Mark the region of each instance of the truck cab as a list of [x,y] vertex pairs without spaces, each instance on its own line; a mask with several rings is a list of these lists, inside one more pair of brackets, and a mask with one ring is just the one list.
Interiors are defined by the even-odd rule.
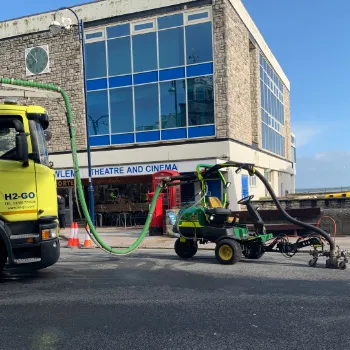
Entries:
[[55,173],[50,165],[47,146],[49,120],[46,110],[39,106],[21,106],[12,101],[0,105],[0,273],[6,264],[10,267],[23,267],[31,269],[40,269],[53,265],[58,261],[60,254],[60,248],[58,236],[58,214],[57,193]]

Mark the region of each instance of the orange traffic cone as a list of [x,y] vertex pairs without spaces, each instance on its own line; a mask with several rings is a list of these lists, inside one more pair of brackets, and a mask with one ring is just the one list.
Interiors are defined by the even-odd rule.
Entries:
[[74,236],[73,243],[73,247],[78,247],[80,246],[79,235],[79,231],[78,224],[76,221],[74,228],[75,226],[74,231]]
[[88,223],[86,226],[86,231],[84,245],[80,248],[89,249],[93,248],[92,242],[89,233],[90,235],[90,229]]
[[76,223],[72,222],[71,227],[70,236],[68,242],[67,247],[73,247],[74,243],[75,229],[75,224]]

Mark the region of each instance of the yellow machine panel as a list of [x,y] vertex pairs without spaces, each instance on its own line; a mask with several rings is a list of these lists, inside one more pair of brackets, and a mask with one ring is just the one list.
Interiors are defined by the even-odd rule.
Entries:
[[8,161],[1,161],[0,172],[0,216],[4,219],[11,222],[37,220],[38,216],[37,211],[37,197],[34,162],[30,161],[29,167],[23,167],[20,162]]

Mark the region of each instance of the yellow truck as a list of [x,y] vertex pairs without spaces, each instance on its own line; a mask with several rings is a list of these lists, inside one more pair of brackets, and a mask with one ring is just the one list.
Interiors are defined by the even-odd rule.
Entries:
[[0,105],[0,273],[6,264],[10,267],[23,267],[33,269],[40,269],[53,265],[58,261],[60,254],[58,219],[57,191],[55,173],[49,161],[47,145],[47,139],[51,136],[48,131],[49,119],[46,110],[39,106],[21,106],[12,101],[8,101]]

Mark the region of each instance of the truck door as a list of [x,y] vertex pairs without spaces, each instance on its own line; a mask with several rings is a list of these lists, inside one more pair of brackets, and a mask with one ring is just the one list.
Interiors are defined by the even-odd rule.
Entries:
[[37,218],[37,198],[34,162],[30,160],[28,166],[23,166],[23,163],[17,159],[16,144],[16,136],[17,132],[13,121],[19,119],[19,117],[1,117],[0,120],[0,218],[4,219],[10,222],[21,221],[29,221]]

